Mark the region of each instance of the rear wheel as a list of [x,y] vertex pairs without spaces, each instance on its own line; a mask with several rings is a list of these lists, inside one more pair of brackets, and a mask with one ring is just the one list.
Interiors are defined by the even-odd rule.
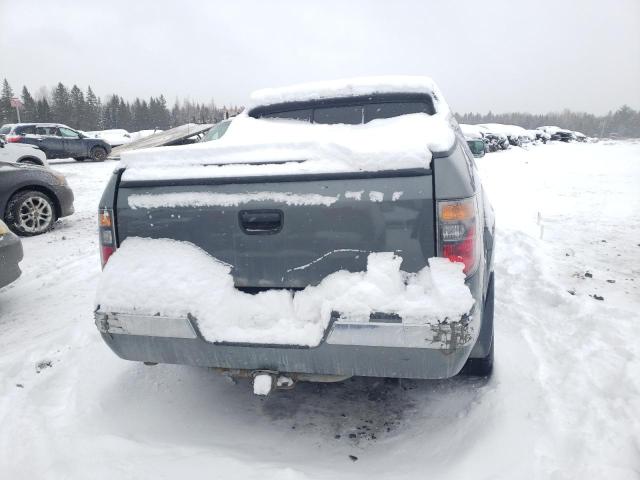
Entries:
[[483,311],[483,322],[490,326],[491,330],[490,335],[490,339],[491,343],[488,354],[484,357],[476,358],[469,358],[460,372],[460,375],[489,377],[492,373],[494,360],[494,348],[495,340],[493,324],[494,306],[494,274],[492,272]]
[[480,358],[469,358],[460,372],[460,375],[469,376],[476,376],[487,377],[491,375],[493,370],[494,354],[494,337],[492,337],[490,350],[487,356]]
[[100,162],[104,161],[106,159],[107,155],[107,154],[106,150],[102,147],[97,146],[92,148],[90,153],[90,157],[93,161]]
[[5,216],[5,221],[12,230],[19,235],[24,236],[31,236],[43,233],[51,229],[56,219],[55,214],[55,207],[53,201],[44,193],[37,191],[17,192],[9,201],[7,210]]

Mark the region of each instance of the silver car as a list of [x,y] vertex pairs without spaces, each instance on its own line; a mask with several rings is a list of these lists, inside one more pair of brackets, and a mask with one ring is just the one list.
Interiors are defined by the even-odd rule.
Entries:
[[8,143],[1,139],[0,140],[0,162],[29,164],[47,167],[49,166],[45,153],[37,147],[33,145],[20,143]]

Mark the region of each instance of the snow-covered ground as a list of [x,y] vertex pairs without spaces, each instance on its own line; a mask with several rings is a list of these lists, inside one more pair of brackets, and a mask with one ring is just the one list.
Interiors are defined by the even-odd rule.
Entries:
[[117,163],[51,162],[66,175],[76,195],[76,214],[59,222],[54,232],[24,240],[23,277],[0,291],[0,478],[22,479],[45,478],[191,478],[198,474],[214,478],[306,479],[311,478],[610,478],[637,479],[640,469],[640,142],[589,144],[552,143],[525,150],[514,148],[477,160],[498,217],[498,246],[496,262],[496,370],[490,381],[462,378],[433,382],[356,379],[336,384],[300,384],[292,391],[280,391],[265,399],[254,396],[248,382],[232,383],[205,369],[165,365],[150,367],[120,360],[104,345],[93,324],[92,307],[99,271],[95,210],[106,178]]

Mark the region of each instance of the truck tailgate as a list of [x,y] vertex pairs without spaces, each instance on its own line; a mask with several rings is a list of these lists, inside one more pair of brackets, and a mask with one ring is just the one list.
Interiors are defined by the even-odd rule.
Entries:
[[117,236],[120,243],[129,237],[167,238],[191,242],[218,259],[231,265],[236,288],[302,288],[319,283],[324,277],[338,270],[366,271],[367,254],[371,252],[396,252],[403,260],[401,269],[408,272],[416,272],[426,265],[428,258],[436,255],[435,241],[433,185],[430,170],[421,174],[327,179],[266,180],[260,183],[227,183],[199,181],[182,184],[178,182],[122,182],[118,189],[116,207]]

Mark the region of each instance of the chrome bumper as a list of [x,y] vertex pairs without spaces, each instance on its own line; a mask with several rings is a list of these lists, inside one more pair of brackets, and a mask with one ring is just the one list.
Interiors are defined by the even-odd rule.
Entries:
[[[443,350],[454,350],[475,343],[475,336],[471,327],[473,315],[465,316],[458,320],[427,324],[403,324],[398,316],[374,314],[369,322],[350,322],[341,320],[337,312],[332,317],[326,332],[323,343],[330,345],[385,347],[398,348],[421,348]],[[108,334],[187,339],[204,339],[198,330],[197,321],[193,316],[179,317],[154,316],[124,313],[110,313],[95,311],[95,324],[100,332]],[[294,345],[258,345],[286,348],[298,347]],[[232,345],[251,346],[251,344],[241,344],[219,343],[223,345]]]

